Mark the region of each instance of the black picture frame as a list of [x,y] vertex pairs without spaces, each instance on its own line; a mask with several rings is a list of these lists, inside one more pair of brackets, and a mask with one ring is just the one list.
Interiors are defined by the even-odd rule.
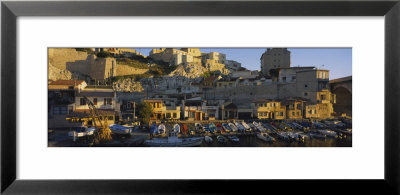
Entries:
[[[399,132],[400,122],[399,118],[400,80],[400,4],[398,0],[375,1],[365,0],[330,1],[317,0],[311,1],[298,0],[280,1],[267,0],[261,1],[179,1],[25,1],[1,1],[1,149],[1,192],[7,194],[133,194],[163,194],[167,193],[194,194],[213,193],[234,194],[243,192],[247,194],[251,192],[282,189],[279,194],[293,194],[306,189],[307,194],[360,194],[364,193],[400,194],[399,175],[400,165],[399,158],[400,136]],[[16,179],[17,150],[16,146],[17,84],[16,46],[17,20],[18,16],[385,16],[385,160],[385,175],[383,180],[48,180],[22,180]]]

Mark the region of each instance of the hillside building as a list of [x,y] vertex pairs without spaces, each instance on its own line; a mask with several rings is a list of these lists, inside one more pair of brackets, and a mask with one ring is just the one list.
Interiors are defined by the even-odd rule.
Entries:
[[289,68],[291,63],[290,51],[286,48],[268,48],[262,55],[260,59],[261,63],[261,71],[264,76],[271,76],[270,74],[270,70],[272,69],[285,68]]

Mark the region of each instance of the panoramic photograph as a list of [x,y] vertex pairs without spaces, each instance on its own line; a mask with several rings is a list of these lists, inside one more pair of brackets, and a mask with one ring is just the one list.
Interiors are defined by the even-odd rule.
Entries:
[[48,48],[48,147],[352,147],[352,48],[138,48]]

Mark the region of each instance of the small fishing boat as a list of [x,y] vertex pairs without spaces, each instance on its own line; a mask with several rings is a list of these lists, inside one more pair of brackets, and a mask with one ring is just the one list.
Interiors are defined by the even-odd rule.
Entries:
[[266,128],[262,127],[261,123],[260,123],[253,121],[253,125],[255,126],[258,131],[263,132],[266,130],[264,129]]
[[170,132],[168,132],[168,138],[155,138],[148,140],[147,139],[144,143],[145,146],[156,147],[182,147],[199,146],[202,142],[204,138],[203,137],[183,138],[178,138],[178,132],[172,131]]
[[130,135],[132,134],[132,128],[127,127],[120,125],[116,124],[113,124],[109,125],[110,130],[115,134]]
[[222,126],[225,132],[229,132],[232,131],[232,130],[228,124],[226,123],[222,123]]
[[228,138],[231,142],[235,142],[235,143],[239,142],[239,138],[236,136],[228,136]]
[[150,127],[149,131],[150,129],[150,134],[153,134],[151,135],[155,134],[159,134],[158,125],[157,127],[156,123],[153,123]]
[[211,133],[215,133],[217,128],[215,124],[213,123],[209,123],[208,127]]
[[326,135],[321,134],[313,132],[310,132],[309,134],[310,138],[325,139],[326,139]]
[[298,139],[298,141],[303,142],[310,137],[305,134],[301,132],[296,132],[295,134],[297,135]]
[[318,130],[319,133],[323,135],[325,135],[329,137],[337,138],[337,133],[331,130]]
[[258,139],[262,140],[266,142],[274,142],[275,140],[276,139],[266,133],[257,133],[257,135],[256,135]]
[[209,125],[207,124],[203,124],[203,128],[204,132],[208,133],[212,133],[211,132],[209,128]]
[[245,131],[245,129],[242,125],[241,123],[237,122],[235,124],[238,129],[238,131],[243,132]]
[[195,123],[195,128],[196,132],[203,132],[204,131],[203,126],[203,125],[199,123]]
[[158,129],[161,135],[162,134],[166,133],[166,126],[164,124],[160,124],[158,127]]
[[284,140],[289,140],[290,138],[287,132],[277,132],[278,138]]
[[242,120],[242,125],[245,129],[245,131],[251,131],[251,127],[246,123],[243,121]]
[[175,124],[173,127],[173,131],[179,133],[180,133],[180,125],[179,124]]
[[196,127],[192,124],[188,124],[187,127],[188,127],[188,131],[190,135],[195,135],[196,129]]
[[222,124],[217,123],[216,126],[216,132],[219,133],[223,133],[224,131],[223,126],[222,128]]
[[181,124],[181,132],[184,134],[188,134],[188,132],[189,130],[187,125],[185,124]]
[[346,129],[345,130],[341,130],[339,131],[346,135],[352,135],[352,129]]
[[209,136],[205,136],[204,138],[205,142],[210,143],[214,142],[213,141],[213,139]]
[[217,141],[220,143],[224,143],[222,144],[227,143],[227,138],[221,135],[220,135],[218,136],[217,137]]
[[231,128],[233,132],[237,132],[238,130],[238,128],[232,123],[228,123],[229,127]]
[[91,127],[89,128],[86,126],[81,126],[79,127],[75,127],[70,131],[68,132],[68,136],[72,137],[73,139],[73,141],[77,141],[78,139],[82,137],[89,136],[93,135],[96,130],[96,128],[95,127]]
[[257,127],[252,123],[248,123],[248,124],[250,127],[252,131],[256,131],[257,129]]

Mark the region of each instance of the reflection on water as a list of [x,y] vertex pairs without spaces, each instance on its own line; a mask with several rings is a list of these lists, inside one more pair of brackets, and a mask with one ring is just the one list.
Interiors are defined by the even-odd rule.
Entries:
[[210,143],[203,142],[200,146],[203,147],[352,147],[352,140],[351,136],[341,139],[330,138],[322,139],[318,139],[314,138],[314,139],[309,138],[304,141],[304,143],[299,142],[295,141],[291,142],[277,139],[275,142],[268,143],[259,139],[254,135],[236,135],[240,139],[238,143],[233,143],[230,141],[224,144],[218,142],[216,136],[211,136],[214,142]]

